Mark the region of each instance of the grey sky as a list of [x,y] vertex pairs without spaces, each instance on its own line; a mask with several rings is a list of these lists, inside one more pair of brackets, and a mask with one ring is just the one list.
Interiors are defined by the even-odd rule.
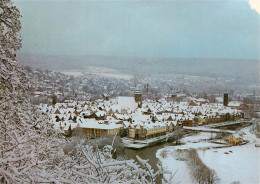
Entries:
[[241,58],[260,59],[260,16],[255,10],[251,9],[247,0],[222,0],[210,1],[186,0],[164,1],[72,1],[23,1],[21,0],[16,2],[23,15],[22,22],[23,47],[21,52],[25,53],[83,55],[105,55],[162,57],[205,58]]

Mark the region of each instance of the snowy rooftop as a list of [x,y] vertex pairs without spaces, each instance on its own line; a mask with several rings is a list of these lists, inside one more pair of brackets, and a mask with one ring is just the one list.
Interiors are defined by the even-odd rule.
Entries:
[[135,101],[134,97],[131,97],[122,96],[118,97],[118,106],[120,106],[122,108],[133,110],[135,110],[136,109],[138,105]]
[[111,122],[106,124],[106,123],[103,122],[105,121],[98,121],[94,119],[82,119],[84,118],[80,119],[79,127],[84,128],[100,129],[116,129],[122,127],[122,124],[116,124],[115,122]]

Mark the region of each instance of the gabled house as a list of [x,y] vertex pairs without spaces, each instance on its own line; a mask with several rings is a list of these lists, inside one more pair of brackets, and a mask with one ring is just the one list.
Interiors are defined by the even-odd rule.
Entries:
[[239,135],[237,134],[233,134],[229,136],[229,144],[236,145],[237,145],[243,142],[243,138]]

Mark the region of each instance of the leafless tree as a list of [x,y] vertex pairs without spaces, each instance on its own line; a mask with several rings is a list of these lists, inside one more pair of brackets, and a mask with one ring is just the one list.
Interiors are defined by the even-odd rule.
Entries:
[[121,138],[119,136],[115,135],[103,134],[100,138],[91,140],[90,139],[89,144],[93,145],[97,145],[100,149],[104,148],[107,145],[112,145],[114,149],[113,152],[113,156],[116,157],[119,155],[123,155],[125,150],[125,147],[123,143]]
[[177,143],[175,144],[180,144],[180,139],[183,137],[184,133],[182,128],[178,125],[175,127],[175,129],[173,133],[170,138],[175,139],[173,140]]
[[15,56],[16,56],[15,52],[21,48],[21,36],[19,32],[21,28],[21,24],[20,21],[21,15],[19,10],[14,6],[10,0],[6,0],[4,1],[0,1],[0,54],[1,56],[15,60]]
[[187,153],[187,161],[189,166],[190,172],[193,177],[194,181],[199,183],[202,184],[214,184],[219,182],[219,178],[218,178],[216,173],[215,170],[209,168],[203,163],[195,149],[189,149]]

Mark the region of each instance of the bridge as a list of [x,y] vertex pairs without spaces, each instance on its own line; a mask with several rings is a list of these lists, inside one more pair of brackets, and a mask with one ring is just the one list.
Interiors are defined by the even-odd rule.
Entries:
[[204,127],[188,127],[184,126],[183,129],[185,130],[196,131],[203,132],[218,133],[223,133],[232,134],[236,133],[236,131],[226,130],[216,129],[203,126]]
[[237,121],[230,121],[221,123],[217,123],[208,125],[206,125],[206,127],[213,128],[217,128],[225,126],[229,126],[239,124],[248,124],[246,123],[250,124],[254,122],[247,120],[239,120]]

